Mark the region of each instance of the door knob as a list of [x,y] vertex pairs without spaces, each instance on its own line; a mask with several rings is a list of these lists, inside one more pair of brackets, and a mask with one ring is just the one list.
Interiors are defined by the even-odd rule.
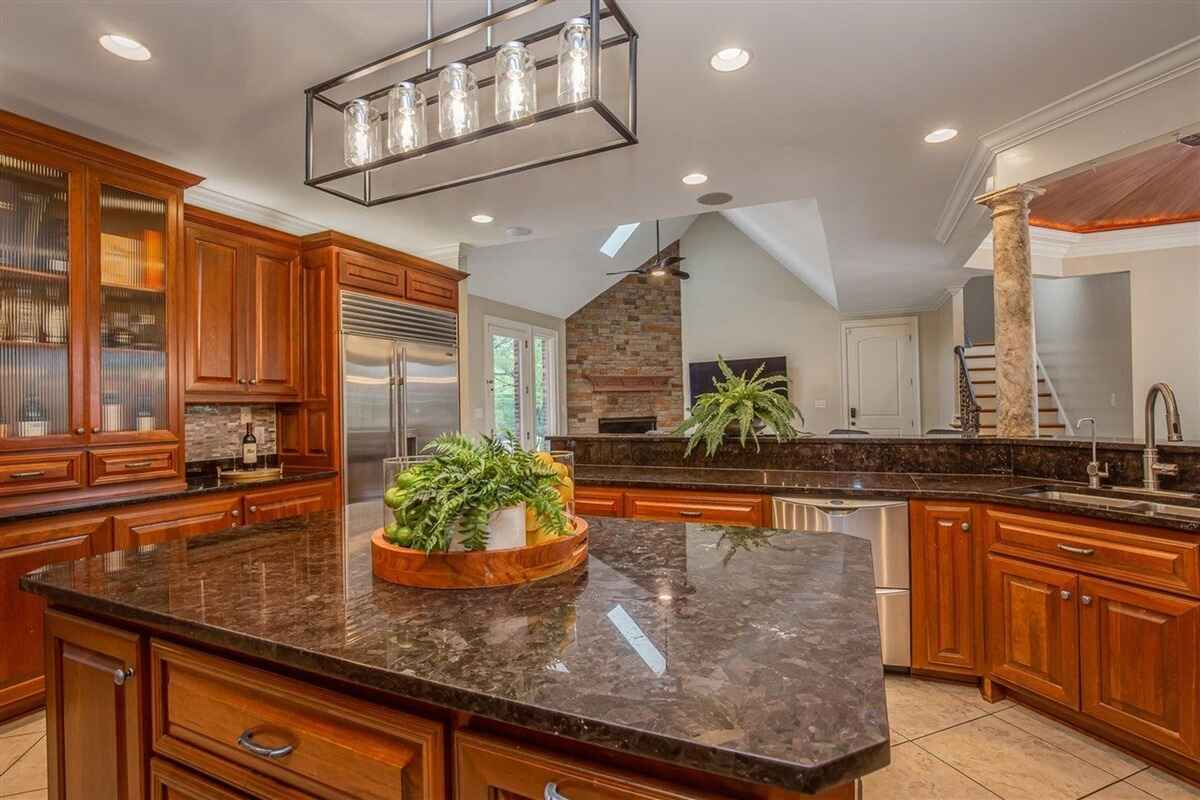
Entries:
[[116,686],[123,686],[134,674],[134,667],[119,667],[113,671],[113,681]]

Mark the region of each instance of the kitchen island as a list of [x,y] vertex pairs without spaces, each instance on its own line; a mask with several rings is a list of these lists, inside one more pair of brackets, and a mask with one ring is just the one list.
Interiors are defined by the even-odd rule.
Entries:
[[[869,543],[842,535],[594,518],[587,566],[551,579],[508,589],[448,592],[401,588],[373,578],[363,532],[350,531],[341,512],[327,512],[48,567],[23,579],[23,587],[47,598],[47,672],[51,797],[85,797],[91,780],[115,780],[121,797],[280,797],[554,797],[547,787],[568,798],[790,797],[794,793],[849,799],[856,778],[889,763],[889,739]],[[96,745],[95,729],[110,723],[117,741]]]

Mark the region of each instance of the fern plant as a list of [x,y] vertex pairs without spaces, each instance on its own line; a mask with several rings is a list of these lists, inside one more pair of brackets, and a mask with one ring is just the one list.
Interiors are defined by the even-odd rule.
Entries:
[[772,429],[780,440],[794,439],[802,435],[792,424],[793,417],[799,417],[802,427],[805,421],[798,408],[789,401],[778,384],[786,382],[786,377],[781,375],[761,376],[765,365],[761,365],[749,379],[745,372],[736,376],[719,355],[717,364],[724,379],[713,378],[714,391],[699,395],[692,407],[690,415],[673,433],[677,435],[691,431],[685,457],[700,443],[704,443],[707,457],[711,457],[720,446],[730,426],[736,424],[741,446],[745,448],[748,437],[753,439],[756,450],[760,449],[755,421],[760,420]]
[[461,531],[464,548],[470,550],[486,549],[489,517],[494,512],[524,502],[537,518],[542,530],[565,536],[571,530],[559,493],[561,478],[552,467],[516,445],[510,436],[474,439],[458,434],[445,434],[432,441],[422,452],[431,456],[430,460],[418,463],[396,476],[396,484],[385,496],[385,501],[393,510],[397,525],[388,527],[385,534],[392,543],[429,552],[448,550],[456,533]]

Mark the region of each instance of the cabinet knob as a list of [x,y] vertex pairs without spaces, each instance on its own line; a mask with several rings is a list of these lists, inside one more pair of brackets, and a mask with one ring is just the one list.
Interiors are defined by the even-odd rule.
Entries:
[[232,517],[236,518],[240,516],[240,511],[236,509],[235,509],[230,512]]
[[93,434],[94,433],[100,433],[101,430],[99,426],[93,426],[91,430]]
[[247,383],[247,380],[244,378],[238,378],[238,383],[243,385]]
[[248,382],[252,385],[257,385],[258,381],[256,378],[253,378]]
[[543,800],[569,800],[566,796],[561,794],[558,790],[556,782],[548,782],[544,789]]
[[84,435],[86,431],[87,430],[83,427],[79,427],[75,429],[75,434],[78,435]]
[[1067,590],[1062,590],[1060,593],[1062,600],[1070,600],[1072,596],[1071,592]]
[[134,674],[134,667],[121,667],[113,670],[113,681],[116,686],[123,686]]
[[961,528],[963,532],[968,533],[971,531],[971,523],[966,521],[961,523]]
[[258,511],[257,506],[251,505],[248,509],[249,512],[254,513]]
[[1091,604],[1092,600],[1091,596],[1085,595],[1081,595],[1080,600],[1081,603],[1086,606]]

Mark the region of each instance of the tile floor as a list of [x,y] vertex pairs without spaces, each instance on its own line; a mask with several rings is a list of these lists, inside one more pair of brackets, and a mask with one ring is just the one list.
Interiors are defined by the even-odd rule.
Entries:
[[[888,675],[886,686],[893,745],[891,766],[864,778],[864,800],[1107,800],[1200,800],[1200,790],[1082,733],[1007,701],[989,705],[974,687]],[[0,799],[5,800],[46,800],[45,714],[36,712],[0,725]]]

